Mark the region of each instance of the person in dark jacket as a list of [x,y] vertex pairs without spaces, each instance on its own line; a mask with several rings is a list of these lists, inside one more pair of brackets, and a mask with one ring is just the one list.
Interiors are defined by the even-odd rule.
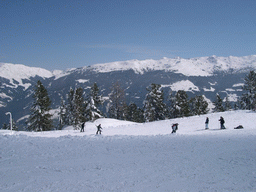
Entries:
[[172,133],[176,133],[176,132],[178,129],[178,123],[176,123],[172,125]]
[[81,128],[80,132],[84,132],[84,130],[85,122],[83,122],[81,126]]
[[209,123],[209,118],[207,116],[205,123],[205,129],[209,129],[209,125],[208,127]]
[[221,129],[225,129],[224,122],[225,124],[224,118],[221,116],[219,120],[220,122],[220,127]]
[[102,130],[101,124],[100,124],[97,126],[97,130],[96,134],[99,134],[97,133],[101,134]]

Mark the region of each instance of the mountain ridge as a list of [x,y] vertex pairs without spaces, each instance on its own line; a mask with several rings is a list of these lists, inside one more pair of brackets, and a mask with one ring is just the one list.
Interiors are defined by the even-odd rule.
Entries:
[[79,68],[75,68],[64,70],[56,70],[50,71],[46,69],[37,67],[29,67],[25,65],[21,64],[4,63],[0,63],[0,77],[2,77],[11,80],[13,79],[17,81],[22,84],[22,79],[27,79],[31,77],[39,76],[45,78],[49,78],[54,77],[57,79],[70,74],[75,71],[84,71],[89,70],[93,71],[97,73],[104,73],[116,71],[120,71],[133,70],[135,73],[142,74],[146,71],[156,70],[160,70],[171,71],[176,73],[180,73],[187,76],[211,76],[214,72],[219,71],[233,70],[235,72],[241,70],[248,69],[246,68],[256,69],[256,55],[252,55],[240,57],[233,56],[225,57],[218,57],[214,55],[213,56],[199,57],[192,58],[186,59],[179,57],[173,58],[169,58],[165,57],[161,59],[157,60],[152,59],[140,60],[134,59],[132,60],[103,63],[96,64]]
[[[161,70],[172,71],[183,74],[189,76],[209,76],[213,74],[217,70],[226,70],[230,69],[239,70],[248,67],[256,68],[256,55],[254,55],[239,57],[232,56],[226,57],[218,57],[214,55],[207,57],[199,57],[187,59],[181,58],[180,57],[174,58],[170,58],[164,57],[163,59],[157,60],[150,59],[144,60],[136,60],[120,61],[101,64],[96,64],[89,67],[85,67],[82,69],[91,69],[97,72],[108,72],[124,70],[133,70],[137,73],[142,73],[148,70]],[[188,69],[187,65],[190,65]]]

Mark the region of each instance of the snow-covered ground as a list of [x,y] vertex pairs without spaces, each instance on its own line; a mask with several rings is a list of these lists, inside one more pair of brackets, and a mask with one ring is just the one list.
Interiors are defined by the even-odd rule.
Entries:
[[[85,132],[81,133],[68,127],[63,131],[37,132],[12,132],[0,129],[0,191],[86,191],[191,191],[256,191],[256,113],[248,111],[231,111],[233,112],[215,113],[206,115],[147,123],[141,124],[110,119],[100,119],[93,123],[86,123]],[[226,129],[220,131],[218,118],[224,116]],[[170,134],[172,123],[179,123],[179,129],[176,134]],[[95,136],[96,125],[101,123],[103,128],[102,135]],[[207,115],[210,119],[209,130],[204,130],[204,122]],[[244,126],[244,129],[233,129],[240,124]]]

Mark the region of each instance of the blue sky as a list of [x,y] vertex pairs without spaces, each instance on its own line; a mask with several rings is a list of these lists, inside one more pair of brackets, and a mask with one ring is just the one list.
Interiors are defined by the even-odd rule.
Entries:
[[256,0],[250,0],[87,0],[1,0],[0,9],[0,62],[17,63],[35,67],[40,67],[51,70],[58,69],[76,68],[99,63],[136,59],[160,59],[164,57],[178,57],[189,58],[214,55],[221,56],[239,56],[256,55]]

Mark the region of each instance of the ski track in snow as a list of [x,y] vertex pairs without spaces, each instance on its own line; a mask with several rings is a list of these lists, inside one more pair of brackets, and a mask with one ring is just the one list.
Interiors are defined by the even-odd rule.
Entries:
[[[256,113],[247,111],[237,111],[233,112],[217,113],[205,115],[140,124],[109,119],[101,119],[94,123],[87,123],[84,134],[74,130],[53,131],[40,133],[28,132],[13,132],[0,130],[0,191],[105,191],[256,191],[256,132],[255,121]],[[225,117],[227,130],[219,130],[219,124],[218,119],[220,115]],[[103,127],[103,135],[95,135],[96,123],[101,123]],[[171,124],[179,122],[179,128],[176,134],[170,134]],[[209,130],[204,130],[204,122],[207,115],[210,119]],[[233,128],[241,123],[245,128],[237,131]]]

